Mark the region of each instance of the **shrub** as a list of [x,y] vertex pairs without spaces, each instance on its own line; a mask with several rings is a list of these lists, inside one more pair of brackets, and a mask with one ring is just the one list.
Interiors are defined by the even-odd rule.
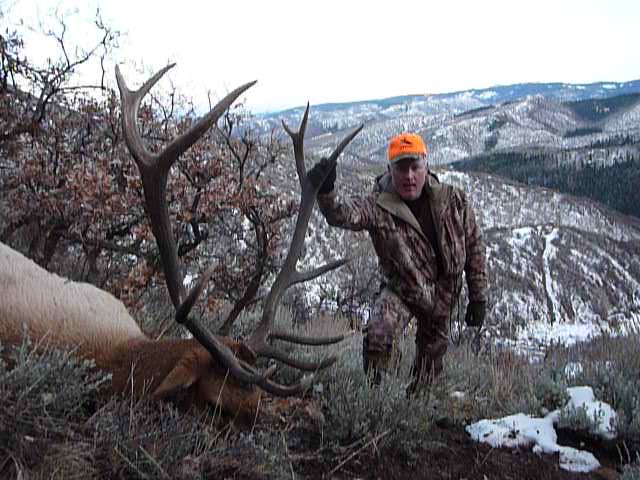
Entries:
[[335,368],[325,382],[321,391],[317,396],[322,405],[325,421],[322,430],[323,439],[338,445],[352,444],[357,442],[364,446],[369,442],[376,443],[377,447],[383,446],[410,461],[414,459],[433,424],[434,419],[437,414],[434,391],[427,391],[412,397],[407,397],[406,390],[410,382],[409,370],[412,358],[413,342],[403,337],[398,344],[398,354],[389,372],[383,374],[380,385],[372,385],[362,369],[362,337],[359,333],[350,340],[349,348],[342,355],[339,368]]
[[[78,362],[68,353],[51,349],[40,355],[33,354],[28,343],[24,342],[20,346],[3,350],[4,357],[9,361],[0,363],[0,450],[5,458],[0,464],[17,472],[34,468],[47,473],[52,466],[73,465],[86,467],[86,478],[92,478],[91,455],[84,442],[91,440],[84,435],[83,424],[96,410],[105,390],[106,376],[94,371],[90,362]],[[74,478],[65,466],[68,475],[64,478]]]
[[283,456],[287,450],[278,431],[264,430],[246,433],[233,430],[230,425],[222,424],[213,411],[197,414],[180,412],[169,403],[144,400],[123,399],[109,394],[107,376],[95,370],[91,362],[77,362],[70,353],[52,350],[36,354],[25,341],[21,346],[3,350],[5,361],[0,362],[0,472],[0,478],[68,479],[129,478],[198,478],[209,475],[213,477],[231,475],[235,478],[282,478]]
[[623,467],[623,473],[619,480],[640,480],[640,454],[638,454],[633,462],[628,464]]

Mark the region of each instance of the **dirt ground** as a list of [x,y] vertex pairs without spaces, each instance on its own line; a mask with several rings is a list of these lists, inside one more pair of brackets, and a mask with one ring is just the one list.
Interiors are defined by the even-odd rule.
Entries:
[[[375,448],[365,449],[337,468],[337,459],[327,459],[307,463],[301,462],[297,469],[301,478],[362,479],[448,479],[490,479],[518,480],[601,479],[618,478],[617,470],[619,459],[617,451],[613,452],[610,446],[594,443],[589,446],[599,451],[591,450],[603,466],[601,470],[587,474],[571,473],[560,468],[558,455],[539,456],[526,449],[494,449],[487,445],[472,441],[462,428],[437,428],[433,429],[433,435],[416,462],[409,463],[396,452],[385,454],[384,450],[376,452]],[[582,439],[563,432],[560,444],[579,447]]]
[[[289,451],[291,463],[287,470],[292,472],[286,478],[297,479],[328,479],[337,480],[348,479],[405,480],[409,479],[458,480],[493,480],[497,479],[512,480],[607,480],[619,478],[621,470],[619,447],[612,443],[605,444],[571,432],[559,431],[559,444],[590,450],[602,464],[602,469],[588,473],[572,473],[560,468],[558,455],[537,456],[528,449],[494,449],[487,445],[474,442],[461,427],[434,427],[433,434],[415,459],[410,459],[390,446],[380,448],[373,442],[365,446],[357,445],[345,447],[340,451],[317,448],[309,437],[295,448]],[[249,480],[269,478],[248,467],[249,461],[212,465],[207,473],[206,478],[244,479]],[[302,438],[305,432],[297,432]]]

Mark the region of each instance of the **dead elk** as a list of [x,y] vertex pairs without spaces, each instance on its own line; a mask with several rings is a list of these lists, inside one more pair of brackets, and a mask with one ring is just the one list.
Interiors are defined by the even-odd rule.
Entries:
[[320,185],[344,149],[362,127],[348,135],[332,153],[323,177],[313,181],[305,173],[303,141],[308,115],[308,105],[297,133],[284,126],[293,143],[296,168],[301,189],[300,207],[288,253],[265,301],[261,320],[249,337],[241,341],[211,334],[190,311],[212,274],[211,267],[200,277],[191,291],[186,293],[166,203],[166,184],[171,167],[181,155],[203,135],[238,97],[256,82],[248,83],[232,91],[187,131],[170,142],[158,153],[151,153],[144,144],[137,121],[137,114],[143,97],[172,65],[168,65],[150,78],[136,91],[129,90],[118,68],[116,74],[122,105],[122,126],[126,144],[138,167],[142,180],[146,209],[160,254],[169,294],[176,311],[175,319],[189,330],[194,338],[153,340],[145,336],[123,304],[112,295],[89,284],[71,281],[48,272],[8,246],[0,243],[0,289],[3,299],[0,303],[0,343],[19,343],[25,331],[36,344],[74,350],[79,357],[95,360],[97,367],[111,373],[113,391],[162,398],[183,392],[188,405],[213,405],[228,413],[253,417],[264,394],[282,397],[299,394],[313,382],[313,373],[306,375],[297,383],[286,385],[273,381],[273,368],[262,371],[255,366],[257,357],[266,357],[310,373],[335,362],[334,356],[318,362],[300,361],[273,347],[272,339],[303,345],[327,345],[343,340],[343,334],[327,338],[305,338],[289,332],[272,331],[276,310],[284,291],[292,285],[312,279],[343,264],[345,260],[338,260],[310,271],[298,271],[296,265],[301,254],[310,217]]

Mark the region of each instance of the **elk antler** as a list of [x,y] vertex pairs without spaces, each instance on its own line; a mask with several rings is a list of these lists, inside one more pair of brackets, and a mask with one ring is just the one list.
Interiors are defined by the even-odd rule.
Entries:
[[133,92],[128,89],[118,67],[116,65],[116,78],[121,97],[123,134],[128,148],[139,168],[142,180],[147,212],[150,218],[152,230],[158,244],[170,296],[174,305],[177,309],[184,296],[183,275],[179,267],[176,245],[169,218],[165,195],[168,175],[171,167],[182,153],[197,141],[218,119],[231,104],[245,91],[256,83],[255,81],[245,84],[231,92],[224,98],[206,115],[199,120],[186,132],[174,139],[158,154],[151,153],[144,145],[137,122],[137,115],[142,99],[151,88],[174,64],[170,64],[159,71],[143,84],[137,91]]
[[312,182],[306,173],[303,145],[309,110],[309,104],[307,104],[298,132],[293,132],[283,120],[283,127],[292,139],[297,174],[301,188],[301,202],[292,240],[282,268],[268,294],[260,323],[248,342],[249,346],[257,355],[274,359],[299,369],[309,371],[325,368],[335,362],[336,356],[331,356],[320,362],[305,362],[290,357],[268,344],[268,339],[277,339],[303,345],[326,345],[336,343],[344,339],[345,335],[322,338],[307,338],[280,332],[269,333],[275,317],[277,307],[284,291],[292,285],[310,280],[339,267],[346,263],[346,259],[336,260],[310,271],[300,272],[295,268],[301,254],[308,225],[319,188],[337,163],[337,159],[344,149],[364,126],[358,127],[341,142],[332,153],[318,182]]
[[136,91],[129,91],[118,67],[116,67],[116,76],[122,104],[122,125],[125,142],[137,165],[141,174],[147,212],[150,218],[151,226],[159,249],[170,297],[176,309],[176,321],[184,325],[203,346],[228,369],[232,376],[242,382],[258,385],[265,390],[275,395],[283,396],[292,395],[309,386],[309,381],[288,387],[271,382],[268,378],[270,370],[263,374],[236,357],[231,350],[207,330],[195,319],[189,316],[190,311],[213,271],[210,267],[200,278],[189,294],[185,296],[182,273],[178,263],[177,248],[170,223],[166,200],[166,188],[168,175],[171,167],[180,155],[184,152],[210,128],[231,104],[245,91],[257,82],[250,82],[232,91],[186,132],[173,140],[158,154],[151,153],[144,145],[137,122],[137,113],[142,99],[151,88],[174,64],[170,64],[155,74]]

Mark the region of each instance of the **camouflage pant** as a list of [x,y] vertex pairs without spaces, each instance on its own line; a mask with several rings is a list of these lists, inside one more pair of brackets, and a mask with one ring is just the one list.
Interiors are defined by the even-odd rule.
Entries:
[[443,359],[448,347],[448,329],[454,295],[456,289],[452,281],[444,279],[437,284],[433,310],[429,313],[422,309],[406,305],[398,296],[387,288],[383,289],[374,304],[371,316],[366,327],[364,347],[365,365],[367,357],[374,357],[378,358],[382,355],[390,356],[393,350],[394,342],[413,317],[417,319],[416,341],[416,354],[413,366],[413,375],[417,380],[425,374],[432,378],[440,374],[443,369]]

